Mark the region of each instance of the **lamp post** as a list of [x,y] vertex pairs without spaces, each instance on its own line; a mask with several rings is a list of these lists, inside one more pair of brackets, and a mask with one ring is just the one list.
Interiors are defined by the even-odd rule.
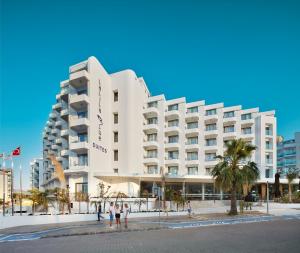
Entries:
[[3,157],[2,171],[3,173],[3,216],[5,216],[5,160],[4,160],[5,158]]
[[267,180],[267,214],[269,214],[269,185]]

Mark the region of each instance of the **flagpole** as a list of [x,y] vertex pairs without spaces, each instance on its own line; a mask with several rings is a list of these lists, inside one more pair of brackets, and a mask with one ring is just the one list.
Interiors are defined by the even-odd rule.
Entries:
[[20,163],[20,214],[22,217],[22,167]]
[[13,196],[14,192],[13,191],[14,179],[13,174],[14,176],[13,168],[14,164],[13,161],[13,157],[11,154],[11,196],[12,212],[12,216],[14,216],[14,200]]
[[3,159],[2,169],[3,175],[3,216],[5,216],[5,156],[4,154]]

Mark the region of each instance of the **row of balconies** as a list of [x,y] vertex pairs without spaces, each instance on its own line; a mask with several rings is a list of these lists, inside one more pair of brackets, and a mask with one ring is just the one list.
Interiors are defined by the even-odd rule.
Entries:
[[[147,165],[156,165],[160,164],[160,162],[158,158],[156,157],[145,157],[144,160],[144,164]],[[165,159],[164,162],[165,165],[170,166],[174,165],[175,166],[179,165],[183,162],[179,159]],[[186,159],[184,162],[185,166],[199,165],[200,161],[198,157],[197,159],[189,160]],[[209,160],[204,159],[204,162],[205,166],[212,166],[216,165],[218,161],[215,159],[207,159]]]

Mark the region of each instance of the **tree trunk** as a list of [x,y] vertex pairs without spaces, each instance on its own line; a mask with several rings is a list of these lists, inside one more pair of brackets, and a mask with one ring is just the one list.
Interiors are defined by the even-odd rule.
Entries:
[[289,201],[291,204],[292,200],[292,194],[291,183],[288,184],[289,197]]
[[236,191],[236,187],[235,183],[232,187],[231,192],[231,208],[229,214],[232,215],[236,215],[238,214],[237,209],[237,200]]

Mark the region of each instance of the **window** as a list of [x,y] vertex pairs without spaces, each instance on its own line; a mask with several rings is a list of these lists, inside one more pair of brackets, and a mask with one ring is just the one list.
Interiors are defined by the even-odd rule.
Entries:
[[114,132],[114,141],[115,143],[118,142],[118,132]]
[[216,159],[216,153],[206,153],[205,156],[205,161],[215,161]]
[[118,100],[118,91],[114,91],[113,93],[114,97],[114,102],[117,102]]
[[234,115],[234,111],[230,111],[228,112],[224,112],[224,116],[222,117],[227,118],[234,117],[235,113]]
[[198,160],[198,152],[187,152],[187,160],[190,160],[188,161],[193,160]]
[[273,147],[272,148],[272,143],[270,141],[266,141],[266,149],[272,149]]
[[188,175],[197,175],[198,173],[198,167],[194,166],[195,167],[188,167]]
[[205,168],[205,173],[206,175],[210,175],[211,169],[212,168]]
[[252,118],[252,117],[251,113],[245,113],[247,114],[242,114],[241,116],[241,120],[247,120]]
[[211,110],[206,110],[206,116],[213,115],[217,114],[216,113],[216,109],[209,109]]
[[77,93],[78,95],[82,95],[83,94],[87,95],[87,89],[81,89],[83,90],[78,90]]
[[118,113],[114,113],[114,124],[118,124]]
[[242,128],[242,134],[251,134],[252,132],[252,131],[251,127],[245,127],[247,128]]
[[178,104],[172,104],[174,105],[169,105],[168,107],[168,111],[171,111],[178,110]]
[[78,161],[77,165],[80,166],[87,166],[88,164],[88,155],[86,154],[80,154],[82,155],[78,155]]
[[271,126],[266,126],[265,130],[265,134],[268,135],[272,135],[273,133],[272,134],[272,130]]
[[118,161],[118,150],[114,150],[114,161]]
[[114,168],[113,170],[115,174],[116,173],[117,175],[118,171],[118,168]]
[[217,126],[215,122],[214,124],[207,124],[206,127],[206,131],[210,131],[217,130]]
[[156,109],[158,104],[157,101],[152,101],[154,102],[149,102],[148,104],[148,108],[156,107]]
[[225,126],[224,129],[224,133],[228,133],[233,132],[235,131],[234,126],[235,125],[230,125],[232,126]]
[[78,119],[79,118],[87,118],[87,111],[80,111],[82,112],[77,112]]
[[178,166],[169,166],[168,169],[168,173],[171,175],[178,175]]
[[78,142],[87,142],[87,133],[81,133],[79,134],[78,135]]
[[151,117],[153,118],[148,118],[147,121],[148,125],[151,124],[157,124],[158,122],[158,121],[157,117]]
[[197,107],[193,107],[187,108],[187,113],[194,113],[198,112],[198,107],[196,106]]
[[147,168],[148,175],[149,174],[158,174],[158,166],[156,165],[149,165]]
[[191,122],[187,123],[187,129],[191,129],[198,128],[198,122]]
[[168,139],[168,143],[178,143],[179,137],[178,135],[174,136],[169,136]]
[[177,151],[169,151],[168,154],[168,160],[178,159],[179,155],[179,152]]
[[217,143],[216,139],[214,138],[210,139],[206,139],[206,146],[215,146]]
[[157,141],[157,133],[153,133],[155,134],[148,134],[147,137],[147,141]]
[[147,158],[157,158],[157,150],[148,150],[147,153]]
[[272,164],[273,163],[272,154],[266,154],[266,158],[265,156],[266,162],[268,164]]
[[272,178],[273,177],[272,173],[273,175],[272,170],[273,172],[272,168],[269,168],[265,170],[265,178]]
[[198,144],[198,137],[191,137],[187,138],[187,144],[189,145]]
[[80,198],[82,193],[85,194],[89,193],[88,192],[88,183],[76,183],[75,186],[75,195],[76,201],[79,201],[79,197]]
[[168,121],[168,127],[172,127],[180,125],[179,124],[179,120],[177,119],[175,120]]

